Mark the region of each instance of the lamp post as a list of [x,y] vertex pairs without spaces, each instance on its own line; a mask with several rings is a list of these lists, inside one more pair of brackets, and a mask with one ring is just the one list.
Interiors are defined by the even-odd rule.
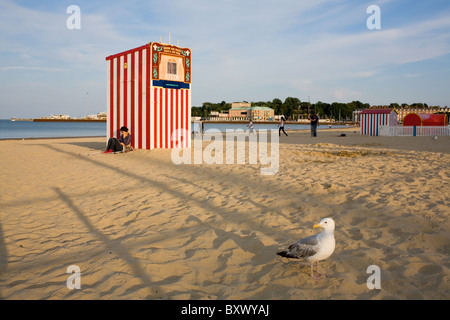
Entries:
[[310,115],[310,96],[308,96],[308,119]]

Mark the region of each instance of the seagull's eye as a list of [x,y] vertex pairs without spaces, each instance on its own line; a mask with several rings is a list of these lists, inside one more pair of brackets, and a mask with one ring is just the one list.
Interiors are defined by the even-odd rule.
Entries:
[[327,222],[328,221],[325,221],[325,225]]

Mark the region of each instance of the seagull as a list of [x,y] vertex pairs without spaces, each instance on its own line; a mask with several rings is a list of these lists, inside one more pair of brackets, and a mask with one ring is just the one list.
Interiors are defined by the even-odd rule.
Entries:
[[[335,239],[334,235],[335,223],[333,219],[329,218],[324,218],[319,223],[314,225],[313,228],[321,227],[322,231],[318,234],[307,237],[296,242],[290,245],[287,250],[277,252],[277,255],[288,258],[299,259],[304,259],[311,263],[311,276],[315,281],[319,280],[321,275],[319,272],[318,262],[331,256],[335,248]],[[313,271],[313,267],[314,261],[316,264],[316,270],[317,276],[314,276]]]
[[433,138],[433,140],[437,140],[438,138],[438,136],[436,134]]

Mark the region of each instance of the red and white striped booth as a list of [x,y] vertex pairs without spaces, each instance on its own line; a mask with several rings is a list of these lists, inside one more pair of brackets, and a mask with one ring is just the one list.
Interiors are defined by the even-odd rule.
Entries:
[[361,112],[360,125],[361,133],[362,135],[379,136],[379,126],[394,126],[398,124],[398,114],[394,109],[390,108],[385,109],[366,109]]
[[191,146],[191,53],[190,49],[154,42],[130,50],[107,57],[107,138],[113,137],[119,137],[122,125],[128,127],[132,137],[132,147],[137,149],[171,148],[180,147],[187,148]]

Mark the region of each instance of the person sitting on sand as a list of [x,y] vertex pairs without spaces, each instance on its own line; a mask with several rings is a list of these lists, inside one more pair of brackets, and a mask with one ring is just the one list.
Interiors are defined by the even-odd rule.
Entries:
[[109,153],[123,151],[132,149],[131,148],[131,136],[129,132],[128,133],[128,128],[124,126],[120,127],[121,134],[119,138],[119,139],[112,137],[108,140],[107,148],[105,149],[107,150],[102,153]]

